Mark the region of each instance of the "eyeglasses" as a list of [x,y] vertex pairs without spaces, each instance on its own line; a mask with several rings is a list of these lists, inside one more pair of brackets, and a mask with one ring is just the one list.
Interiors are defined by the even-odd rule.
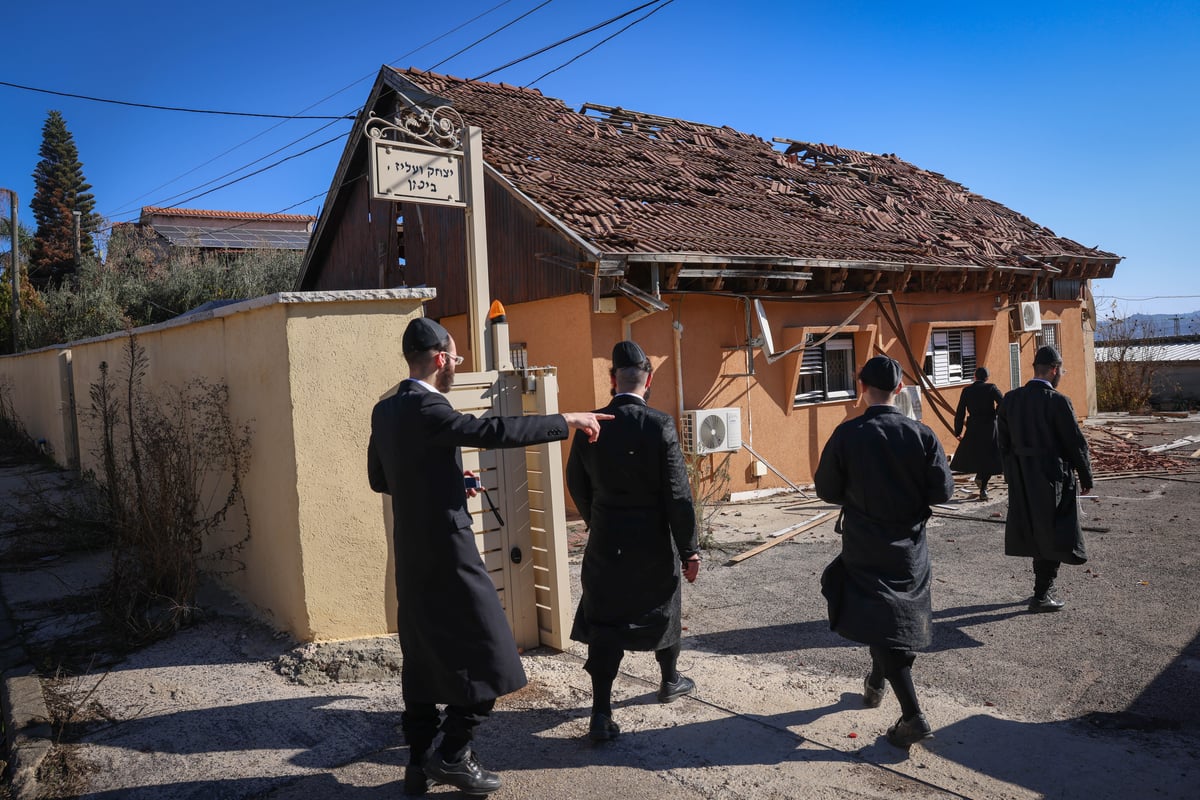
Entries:
[[456,367],[461,365],[464,361],[464,357],[459,355],[454,355],[448,352],[444,351],[439,351],[448,357],[448,358]]

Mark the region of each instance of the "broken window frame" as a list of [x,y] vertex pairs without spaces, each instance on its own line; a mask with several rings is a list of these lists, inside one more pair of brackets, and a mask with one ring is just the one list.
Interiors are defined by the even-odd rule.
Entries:
[[822,345],[808,346],[808,342],[815,342],[818,337],[814,334],[806,334],[806,346],[800,355],[801,363],[793,400],[794,407],[826,402],[853,400],[857,397],[854,336],[851,332],[834,336]]

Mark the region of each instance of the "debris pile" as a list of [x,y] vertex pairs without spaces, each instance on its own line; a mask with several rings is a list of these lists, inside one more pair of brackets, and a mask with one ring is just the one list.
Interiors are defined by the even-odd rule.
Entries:
[[1161,454],[1145,452],[1137,444],[1103,428],[1085,427],[1084,433],[1089,445],[1093,474],[1103,474],[1137,472],[1160,472],[1177,473],[1189,471],[1190,465],[1186,462]]

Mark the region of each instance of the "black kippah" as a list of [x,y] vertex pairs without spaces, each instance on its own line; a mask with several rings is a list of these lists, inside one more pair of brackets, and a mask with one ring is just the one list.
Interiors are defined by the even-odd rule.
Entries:
[[868,360],[861,369],[859,377],[864,384],[889,392],[895,390],[901,379],[902,371],[898,362],[887,356],[879,355]]
[[404,353],[419,352],[445,346],[449,340],[448,331],[438,323],[425,317],[418,317],[411,321],[403,334],[402,347]]
[[612,353],[613,367],[617,369],[628,367],[642,367],[647,360],[645,353],[635,342],[627,340],[617,343],[614,347]]
[[1045,345],[1038,348],[1033,362],[1035,366],[1040,365],[1058,365],[1062,364],[1062,360],[1057,350],[1053,346]]

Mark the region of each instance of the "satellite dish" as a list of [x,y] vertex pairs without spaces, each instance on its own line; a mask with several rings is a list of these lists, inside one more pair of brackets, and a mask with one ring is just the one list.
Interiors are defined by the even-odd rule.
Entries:
[[714,450],[722,445],[726,437],[726,426],[720,415],[711,414],[705,417],[701,425],[700,440],[705,449]]

